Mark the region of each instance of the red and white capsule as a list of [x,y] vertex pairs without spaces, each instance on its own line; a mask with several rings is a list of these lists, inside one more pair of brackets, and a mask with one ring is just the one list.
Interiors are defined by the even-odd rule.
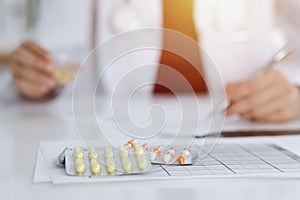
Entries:
[[159,146],[155,148],[154,148],[150,154],[150,160],[152,161],[156,160],[159,155],[160,155],[163,150],[164,149],[160,146]]
[[177,158],[177,162],[180,164],[185,164],[188,159],[190,159],[190,150],[189,148],[185,148],[178,156]]
[[145,151],[149,151],[149,145],[146,143],[142,145],[142,146]]
[[134,148],[135,142],[135,140],[131,140],[129,141],[124,145],[128,150]]
[[165,163],[169,163],[174,155],[175,155],[176,151],[177,150],[173,147],[171,147],[165,154],[163,158],[163,160]]

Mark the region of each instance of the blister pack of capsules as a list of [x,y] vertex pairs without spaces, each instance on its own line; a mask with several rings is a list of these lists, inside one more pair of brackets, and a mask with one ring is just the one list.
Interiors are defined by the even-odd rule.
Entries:
[[118,148],[109,146],[96,148],[97,147],[87,148],[77,147],[69,148],[64,152],[65,160],[65,166],[66,174],[73,176],[103,176],[114,175],[137,174],[148,173],[152,171],[152,164],[157,165],[192,165],[193,163],[192,154],[189,148],[179,147],[168,147],[160,146],[149,148],[148,144],[141,145],[134,140],[130,140],[124,145]]
[[102,176],[115,175],[136,174],[147,173],[152,171],[152,167],[149,155],[147,146],[142,145],[137,143],[135,145],[133,141],[129,141],[126,145],[122,146],[119,148],[110,147],[90,148],[84,148],[80,147],[70,148],[65,152],[65,166],[66,174],[74,176]]
[[152,164],[161,165],[192,165],[193,163],[193,157],[190,148],[184,147],[169,147],[159,146],[150,149],[149,156]]

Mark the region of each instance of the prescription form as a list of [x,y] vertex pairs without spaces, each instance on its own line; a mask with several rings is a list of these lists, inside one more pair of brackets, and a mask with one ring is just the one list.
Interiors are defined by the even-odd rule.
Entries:
[[[203,158],[193,158],[194,164],[187,166],[168,166],[164,165],[158,166],[154,166],[152,173],[136,175],[112,176],[88,177],[77,177],[65,175],[65,169],[54,165],[54,161],[57,155],[65,144],[78,145],[75,141],[55,142],[41,142],[39,151],[37,157],[37,161],[34,178],[34,183],[50,182],[57,184],[100,182],[123,181],[140,181],[155,180],[184,179],[211,178],[223,177],[224,178],[250,177],[287,178],[293,178],[300,177],[300,157],[295,153],[274,143],[254,142],[247,141],[241,142],[235,140],[231,141],[226,139],[217,144],[209,154]],[[196,140],[191,152],[199,147]]]

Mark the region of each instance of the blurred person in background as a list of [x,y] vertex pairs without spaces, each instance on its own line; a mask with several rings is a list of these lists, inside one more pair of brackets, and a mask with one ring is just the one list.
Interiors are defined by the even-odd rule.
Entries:
[[[118,33],[145,27],[162,27],[181,32],[198,42],[202,42],[221,72],[226,70],[232,77],[240,74],[233,69],[240,67],[246,75],[249,68],[257,68],[267,61],[274,50],[270,46],[270,40],[275,26],[279,26],[286,31],[288,40],[294,45],[296,52],[300,45],[298,35],[300,28],[300,22],[297,18],[297,14],[300,10],[300,3],[296,0],[265,0],[261,1],[253,0],[230,0],[222,2],[221,0],[201,0],[197,1],[189,0],[149,0],[89,1],[84,0],[60,1],[39,0],[38,17],[31,31],[32,40],[23,42],[12,54],[9,61],[15,85],[21,95],[31,99],[40,99],[57,88],[57,83],[51,74],[53,67],[53,56],[48,49],[52,44],[68,45],[76,43],[88,49]],[[296,83],[291,82],[280,70],[270,70],[250,80],[238,80],[233,82],[225,79],[227,96],[231,104],[227,111],[228,116],[236,114],[255,121],[270,122],[283,122],[294,119],[300,116],[300,90]],[[187,78],[196,92],[205,92],[206,88],[202,77],[195,77],[194,71],[185,72],[191,66],[175,56],[163,51],[161,54],[150,56],[154,60],[162,64],[171,65]],[[159,68],[156,73],[147,79],[163,78]],[[246,35],[233,33],[240,32],[236,29],[249,29]],[[209,21],[212,8],[217,16],[210,17],[218,21]],[[155,86],[154,91],[160,93],[164,92],[163,88]],[[162,47],[169,41],[166,35],[163,39]],[[250,25],[248,18],[258,16]],[[251,10],[247,17],[244,13],[247,9]],[[217,33],[215,38],[208,38],[215,32]],[[190,79],[187,74],[194,74]],[[143,59],[141,63],[148,63]],[[258,7],[252,6],[253,2]],[[212,26],[216,31],[211,31]]]

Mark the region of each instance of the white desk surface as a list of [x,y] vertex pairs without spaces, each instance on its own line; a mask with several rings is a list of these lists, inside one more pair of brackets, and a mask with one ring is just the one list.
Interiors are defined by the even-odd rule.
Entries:
[[[300,195],[300,179],[246,179],[242,178],[236,179],[217,179],[154,181],[122,183],[70,184],[72,185],[53,185],[49,183],[39,184],[33,184],[32,180],[35,166],[38,147],[39,142],[45,140],[66,140],[75,138],[73,123],[71,123],[72,116],[71,105],[66,99],[60,98],[52,102],[44,103],[25,103],[21,101],[14,94],[13,90],[11,95],[2,95],[0,103],[0,142],[2,153],[0,176],[0,189],[1,199],[57,199],[103,199],[184,199],[238,199],[290,199],[299,199]],[[259,140],[271,141],[278,142],[283,146],[295,152],[300,154],[300,136],[289,136],[285,137],[259,138]]]

